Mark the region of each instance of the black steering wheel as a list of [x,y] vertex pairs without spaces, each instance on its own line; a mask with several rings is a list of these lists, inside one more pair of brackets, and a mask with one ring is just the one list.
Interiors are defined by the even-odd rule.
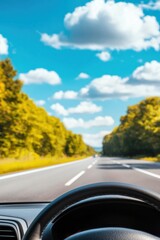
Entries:
[[[37,240],[42,239],[42,234],[47,225],[52,221],[57,218],[60,214],[66,212],[67,208],[83,200],[93,197],[103,196],[110,195],[119,195],[134,198],[142,201],[153,207],[160,212],[160,197],[159,195],[144,189],[134,186],[128,184],[118,183],[96,183],[98,184],[93,184],[81,187],[70,191],[64,194],[53,201],[45,208],[40,213],[35,219],[28,229],[23,239],[24,240]],[[97,229],[89,230],[82,232],[78,233],[65,239],[68,240],[89,240],[87,239],[94,240],[108,240],[106,239],[113,240],[111,239],[118,240],[153,240],[160,239],[152,235],[144,232],[131,229],[121,228],[101,228]],[[47,240],[51,240],[50,236]]]

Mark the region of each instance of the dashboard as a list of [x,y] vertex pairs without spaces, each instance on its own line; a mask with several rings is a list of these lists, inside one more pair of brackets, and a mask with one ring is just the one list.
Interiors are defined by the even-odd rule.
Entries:
[[28,228],[31,223],[42,210],[46,207],[48,203],[26,203],[18,204],[12,203],[14,204],[0,204],[0,239],[3,240],[11,240],[9,239],[16,240],[21,240],[23,237]]
[[[46,227],[51,229],[53,239],[58,240],[62,240],[73,234],[83,231],[96,228],[111,227],[118,227],[129,228],[146,232],[154,235],[160,238],[160,213],[154,208],[150,206],[142,201],[131,198],[125,197],[117,197],[109,197],[93,198],[85,200],[71,206],[54,221],[49,222],[51,223]],[[40,211],[46,207],[48,203],[28,203],[24,204],[4,204],[0,205],[0,230],[2,225],[9,224],[15,225],[16,235],[15,239],[21,240],[24,234],[31,223],[40,212]],[[4,240],[3,239],[0,235],[0,239]],[[14,238],[6,238],[8,239],[12,239]],[[0,232],[1,235],[1,229]]]

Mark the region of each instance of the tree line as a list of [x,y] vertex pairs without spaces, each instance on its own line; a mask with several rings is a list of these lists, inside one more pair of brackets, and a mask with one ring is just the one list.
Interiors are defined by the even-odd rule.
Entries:
[[72,132],[67,130],[63,124],[58,118],[48,115],[44,108],[36,106],[34,102],[22,91],[23,81],[16,79],[17,73],[13,67],[10,60],[6,59],[7,60],[0,61],[0,158],[13,157],[19,157],[26,156],[31,153],[40,156],[60,156],[64,155],[69,156],[84,155],[89,154],[87,155],[93,154],[94,150],[89,146],[86,145],[83,140],[81,135],[75,134]]
[[128,107],[127,114],[120,118],[120,125],[113,130],[111,134],[105,136],[103,140],[103,154],[110,156],[134,156],[138,155],[147,156],[157,156],[160,152],[160,97],[149,97],[137,104],[132,106]]

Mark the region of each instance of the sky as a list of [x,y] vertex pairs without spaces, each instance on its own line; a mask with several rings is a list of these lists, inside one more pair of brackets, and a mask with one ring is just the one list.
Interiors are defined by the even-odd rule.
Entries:
[[94,0],[90,1],[82,0],[26,0],[2,0],[0,3],[1,14],[0,15],[0,59],[10,58],[17,72],[17,78],[21,79],[24,83],[23,90],[39,106],[44,107],[49,114],[60,118],[67,128],[78,134],[82,134],[85,142],[94,147],[101,147],[103,137],[112,131],[114,127],[120,123],[120,117],[126,113],[127,107],[137,103],[146,97],[160,95],[160,0],[150,1],[132,1]]

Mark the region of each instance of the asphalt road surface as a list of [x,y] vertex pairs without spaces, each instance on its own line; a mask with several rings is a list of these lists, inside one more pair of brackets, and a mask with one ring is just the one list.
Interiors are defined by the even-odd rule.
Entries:
[[52,200],[56,197],[71,189],[84,185],[91,183],[102,182],[123,182],[132,184],[144,187],[156,192],[160,194],[160,163],[153,163],[145,161],[129,159],[115,158],[99,157],[95,158],[91,157],[86,159],[75,162],[44,168],[12,174],[4,175],[0,175],[0,202],[36,202],[45,201],[47,202]]

